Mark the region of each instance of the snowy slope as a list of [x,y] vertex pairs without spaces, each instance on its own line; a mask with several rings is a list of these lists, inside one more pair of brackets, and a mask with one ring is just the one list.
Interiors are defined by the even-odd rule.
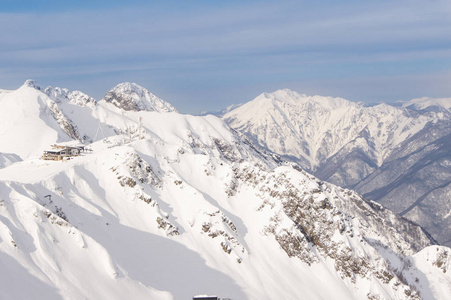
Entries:
[[421,98],[404,103],[402,108],[384,104],[368,107],[339,98],[301,95],[289,90],[280,90],[273,93],[265,93],[224,115],[223,119],[233,128],[245,135],[259,145],[298,163],[304,168],[322,179],[344,187],[351,188],[420,224],[430,231],[439,242],[451,245],[451,238],[449,230],[449,193],[451,173],[448,169],[450,151],[447,134],[451,129],[451,99],[441,99]]
[[32,81],[28,81],[17,90],[0,94],[0,134],[0,152],[15,154],[23,158],[41,154],[43,149],[52,143],[57,142],[69,141],[71,138],[61,127],[56,116],[56,106],[52,100],[40,91],[36,83]]
[[21,161],[21,159],[18,155],[14,154],[6,153],[0,153],[0,168],[2,168],[11,165],[16,162]]
[[[34,157],[13,163],[0,169],[0,263],[2,268],[0,286],[1,298],[34,298],[39,294],[51,299],[185,299],[197,294],[214,294],[235,299],[446,299],[450,285],[449,260],[449,248],[441,247],[436,252],[433,240],[418,226],[373,202],[367,202],[356,193],[319,180],[303,171],[295,164],[282,163],[275,160],[229,129],[224,122],[213,116],[197,117],[170,112],[126,111],[104,101],[91,105],[73,104],[70,99],[51,92],[53,101],[79,132],[88,132],[90,128],[102,128],[104,137],[86,146],[93,151],[63,162],[44,161]],[[36,101],[36,94],[31,91],[30,97]]]

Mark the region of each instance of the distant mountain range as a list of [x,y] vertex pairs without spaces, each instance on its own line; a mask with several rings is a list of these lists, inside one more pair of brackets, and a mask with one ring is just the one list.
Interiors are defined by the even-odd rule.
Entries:
[[288,90],[280,90],[273,93],[264,93],[253,100],[225,114],[223,118],[231,127],[243,134],[256,144],[299,164],[306,170],[323,180],[348,188],[354,189],[365,197],[378,202],[426,228],[440,244],[451,246],[451,98],[436,99],[422,98],[402,103],[397,106],[382,104],[369,107],[340,98],[304,95]]
[[[330,98],[323,110],[321,98],[306,105],[307,112],[270,99],[274,94],[264,95],[255,106],[253,115],[262,114],[264,108],[274,109],[274,118],[260,120],[266,127],[257,132],[275,142],[278,135],[291,133],[277,143],[279,149],[292,149],[291,158],[299,154],[298,162],[290,162],[254,143],[269,146],[253,135],[246,136],[230,129],[223,120],[211,115],[202,117],[180,114],[170,105],[136,84],[124,83],[109,91],[104,99],[97,101],[82,93],[59,88],[41,89],[34,81],[28,81],[15,91],[0,90],[0,261],[1,270],[0,298],[11,299],[186,299],[203,293],[234,299],[447,299],[451,285],[451,249],[437,245],[434,239],[419,226],[351,190],[323,181],[301,169],[320,170],[323,158],[331,157],[346,145],[362,136],[355,144],[364,147],[368,137],[379,132],[386,138],[367,144],[376,171],[396,152],[399,146],[417,134],[435,118],[428,113],[415,112],[415,121],[409,117],[410,109],[393,110],[389,105],[378,108],[386,121],[397,116],[397,124],[383,122],[360,105]],[[82,154],[56,161],[40,159],[41,154],[56,143],[59,148],[81,146]],[[349,113],[348,118],[359,123],[359,128],[352,128],[352,122],[341,122],[326,111],[342,107],[342,112],[361,111],[357,117]],[[292,114],[309,116],[311,125],[291,118]],[[296,141],[294,134],[305,136],[306,140]],[[372,126],[362,123],[371,116]],[[288,91],[280,91],[281,95],[297,95]],[[225,115],[231,116],[247,104]],[[348,132],[340,133],[337,123]],[[251,132],[252,126],[238,127]],[[300,123],[306,126],[297,132]]]

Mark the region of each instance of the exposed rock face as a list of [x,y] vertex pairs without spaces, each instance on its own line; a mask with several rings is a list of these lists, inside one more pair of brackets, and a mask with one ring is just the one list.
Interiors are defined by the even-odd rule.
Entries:
[[47,87],[44,91],[48,96],[56,102],[59,103],[62,101],[71,103],[80,106],[87,106],[92,107],[96,105],[96,100],[80,91],[70,91],[65,88],[54,87],[56,88]]
[[77,128],[71,120],[61,111],[56,103],[52,101],[48,101],[48,108],[51,114],[61,127],[68,136],[73,139],[78,140],[80,139],[79,133]]
[[27,79],[29,80],[26,80],[22,86],[23,87],[29,87],[33,88],[37,90],[41,90],[41,88],[37,83],[35,80]]
[[140,86],[135,83],[130,83],[126,82],[118,85],[109,91],[105,96],[103,100],[116,106],[126,111],[146,111],[169,112],[173,112],[177,110],[170,104],[160,99],[156,96],[144,88]]

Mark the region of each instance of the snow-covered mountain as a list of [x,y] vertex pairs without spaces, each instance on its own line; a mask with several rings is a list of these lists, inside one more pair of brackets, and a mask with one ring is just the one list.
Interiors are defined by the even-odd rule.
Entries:
[[143,110],[147,111],[170,112],[176,111],[176,109],[170,104],[164,101],[148,91],[148,90],[140,86],[135,83],[130,83],[126,82],[118,85],[109,91],[105,96],[103,100],[116,106],[126,111],[139,111]]
[[[451,151],[448,144],[451,119],[450,111],[451,99],[438,99],[422,98],[406,102],[400,107],[383,104],[367,107],[360,103],[351,102],[341,98],[302,95],[289,90],[280,90],[273,93],[265,93],[236,109],[224,115],[224,120],[233,128],[239,131],[256,143],[268,149],[296,162],[320,178],[344,187],[354,188],[370,199],[377,200],[396,212],[401,213],[430,230],[440,243],[451,245],[450,219],[451,203],[449,193],[451,178],[451,172],[447,166],[450,162]],[[422,173],[418,172],[420,159],[427,161],[436,159],[433,164],[421,167]],[[422,155],[415,151],[422,148]],[[423,201],[426,195],[430,200]]]
[[400,102],[404,108],[405,107],[421,111],[428,111],[443,112],[447,114],[451,114],[451,98],[437,98],[424,97],[420,98],[414,99],[404,102]]
[[[302,95],[290,90],[285,89],[270,93],[263,93],[253,100],[224,115],[224,118],[230,126],[244,133],[255,142],[277,153],[296,158],[304,167],[314,171],[322,167],[325,160],[340,152],[346,146],[351,149],[362,149],[367,153],[368,157],[376,166],[380,166],[384,160],[393,150],[400,143],[419,131],[430,121],[432,117],[385,104],[369,107],[340,98]],[[349,180],[344,183],[349,185]]]
[[[102,139],[107,136],[121,132],[130,132],[138,130],[138,124],[133,120],[129,120],[123,116],[123,111],[147,111],[170,112],[176,111],[170,104],[158,98],[139,85],[132,83],[121,83],[107,93],[104,99],[97,101],[91,97],[79,91],[69,91],[65,89],[48,87],[42,90],[36,82],[28,80],[19,89],[12,91],[3,90],[0,94],[0,121],[0,153],[8,153],[15,154],[23,159],[39,155],[48,148],[51,143],[78,140],[84,143]],[[110,123],[108,119],[114,120]]]
[[[297,164],[284,162],[254,146],[249,140],[232,130],[219,118],[212,116],[201,117],[153,111],[127,111],[105,101],[73,101],[68,93],[47,92],[28,85],[0,95],[0,106],[14,115],[19,108],[28,114],[37,113],[34,123],[17,122],[17,131],[26,132],[38,126],[37,136],[25,145],[18,136],[8,141],[10,149],[22,149],[21,160],[11,159],[0,171],[0,261],[1,267],[0,298],[34,298],[38,295],[50,299],[184,299],[199,294],[214,294],[234,299],[446,299],[451,288],[451,261],[449,248],[435,245],[434,240],[420,227],[373,202],[365,200],[355,192],[324,182],[305,172]],[[43,131],[49,145],[62,139],[55,132],[71,139],[58,119],[64,115],[78,132],[89,151],[66,161],[42,161],[32,150]],[[45,112],[54,102],[62,115]],[[6,140],[0,134],[0,147]],[[99,138],[93,131],[103,131]],[[23,108],[35,105],[34,111]]]

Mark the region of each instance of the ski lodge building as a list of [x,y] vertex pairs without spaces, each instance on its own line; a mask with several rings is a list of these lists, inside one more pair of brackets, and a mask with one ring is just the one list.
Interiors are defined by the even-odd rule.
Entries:
[[67,146],[53,145],[50,147],[54,148],[54,150],[44,151],[44,152],[41,158],[45,160],[51,160],[58,161],[62,160],[66,158],[78,156],[83,152],[85,151],[85,147],[83,146]]

